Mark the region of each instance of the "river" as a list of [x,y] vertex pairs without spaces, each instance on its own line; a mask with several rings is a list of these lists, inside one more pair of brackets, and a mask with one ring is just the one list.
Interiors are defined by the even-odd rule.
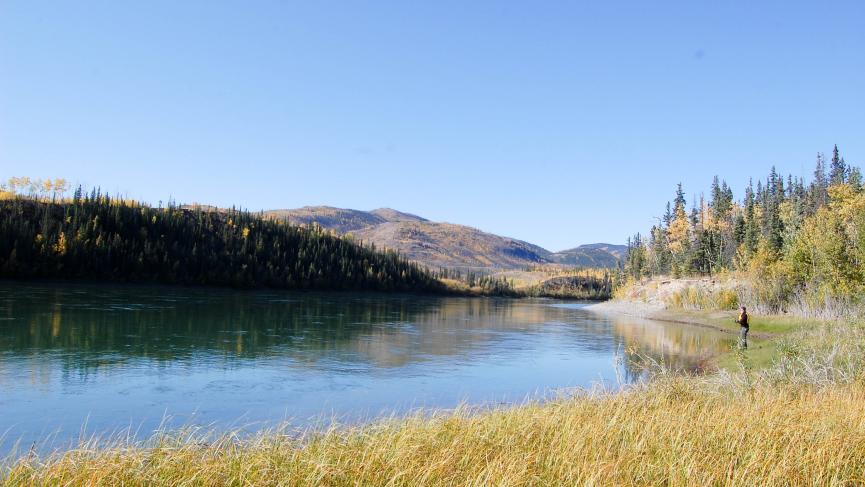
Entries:
[[446,409],[461,405],[500,405],[565,394],[575,388],[600,387],[615,388],[644,379],[647,358],[680,369],[697,369],[707,357],[730,348],[730,337],[711,330],[626,317],[610,318],[584,309],[585,304],[544,299],[496,299],[350,293],[311,293],[146,286],[60,284],[1,282],[0,297],[0,450],[63,447],[81,437],[127,433],[145,439],[159,426],[205,425],[209,428],[253,430],[283,422],[302,427],[334,420],[351,423],[422,408]]

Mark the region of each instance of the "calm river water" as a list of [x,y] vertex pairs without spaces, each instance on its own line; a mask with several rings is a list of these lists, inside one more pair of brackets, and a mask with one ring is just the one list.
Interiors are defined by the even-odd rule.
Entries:
[[18,442],[21,449],[61,446],[82,435],[103,435],[129,429],[146,438],[163,422],[170,426],[205,425],[219,429],[243,426],[252,429],[285,421],[302,426],[331,417],[348,423],[418,408],[453,408],[461,403],[480,404],[512,403],[597,384],[613,387],[645,377],[641,356],[662,359],[678,368],[695,368],[707,356],[730,348],[731,339],[714,331],[629,318],[608,318],[583,309],[583,304],[550,300],[521,300],[337,293],[246,292],[226,290],[166,287],[0,283],[0,454]]

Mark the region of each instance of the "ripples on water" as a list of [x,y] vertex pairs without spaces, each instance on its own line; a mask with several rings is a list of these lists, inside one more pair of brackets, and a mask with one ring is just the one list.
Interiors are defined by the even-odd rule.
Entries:
[[600,383],[615,388],[618,378],[630,383],[645,377],[640,355],[661,359],[677,368],[694,368],[707,356],[729,348],[731,339],[712,331],[629,318],[606,318],[582,309],[583,304],[544,300],[520,300],[339,293],[242,292],[226,290],[162,287],[1,283],[0,298],[0,447],[7,450],[16,438],[28,445],[53,433],[57,441],[77,438],[85,422],[87,433],[105,433],[131,426],[145,437],[168,416],[170,424],[211,424],[224,427],[250,422],[265,424],[287,419],[301,426],[316,418],[335,416],[346,422],[420,407],[449,409],[461,403],[478,404],[514,403],[530,397],[544,397],[557,390]]

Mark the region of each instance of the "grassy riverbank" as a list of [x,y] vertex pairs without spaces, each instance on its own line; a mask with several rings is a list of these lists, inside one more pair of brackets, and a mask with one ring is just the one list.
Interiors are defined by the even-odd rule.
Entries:
[[[590,306],[593,311],[603,314],[620,314],[687,326],[694,326],[714,329],[737,336],[741,327],[734,321],[738,311],[671,309],[637,302],[617,301],[608,301]],[[792,334],[833,323],[829,321],[782,315],[750,315],[751,331],[749,335],[749,347],[745,365],[750,368],[764,368],[769,366],[777,354],[780,341]],[[711,362],[718,368],[729,371],[735,371],[743,366],[742,355],[731,349],[726,353],[711,358]]]
[[[771,309],[754,303],[753,291],[754,285],[745,275],[722,275],[711,277],[674,279],[662,276],[650,279],[630,282],[616,290],[615,299],[594,305],[590,308],[601,314],[622,314],[689,326],[707,327],[733,335],[738,335],[740,327],[735,321],[740,303],[748,306],[750,318],[749,348],[744,366],[757,369],[768,367],[779,352],[779,348],[791,335],[806,336],[807,332],[820,329],[831,325],[862,321],[865,317],[865,310],[850,303],[842,307],[837,306],[837,302],[811,303],[791,303],[783,311]],[[712,362],[721,369],[736,370],[743,366],[741,355],[732,351],[713,358]]]
[[786,335],[772,366],[756,371],[725,372],[699,377],[674,376],[660,369],[654,382],[619,394],[600,392],[552,402],[478,413],[468,411],[387,421],[365,426],[298,435],[274,431],[249,439],[180,433],[153,439],[150,443],[98,448],[85,447],[49,458],[22,458],[3,474],[7,485],[546,485],[711,485],[844,485],[865,481],[865,420],[861,407],[865,398],[865,331],[857,325],[827,325]]

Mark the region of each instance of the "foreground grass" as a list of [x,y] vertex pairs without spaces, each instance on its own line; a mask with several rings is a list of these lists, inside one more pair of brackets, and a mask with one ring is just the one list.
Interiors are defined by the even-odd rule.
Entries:
[[702,389],[687,379],[676,379],[628,394],[579,399],[475,416],[458,415],[431,419],[417,418],[355,430],[337,431],[297,441],[272,433],[244,443],[228,437],[203,445],[192,437],[162,441],[154,447],[72,452],[45,462],[23,460],[5,478],[9,485],[412,485],[709,485],[713,484],[764,485],[837,485],[865,481],[865,387],[861,384],[823,388],[758,389],[749,394],[724,394]]

